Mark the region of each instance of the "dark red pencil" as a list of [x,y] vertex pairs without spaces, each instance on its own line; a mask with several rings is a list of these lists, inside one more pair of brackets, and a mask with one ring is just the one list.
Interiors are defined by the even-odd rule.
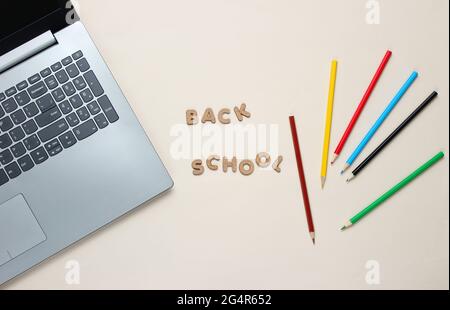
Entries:
[[304,172],[301,154],[298,138],[295,120],[294,116],[290,116],[289,118],[292,135],[295,152],[301,188],[306,214],[308,225],[309,230],[312,241],[315,245],[315,230],[311,211],[308,193]]
[[386,66],[391,57],[392,53],[389,49],[385,55],[369,86],[364,95],[352,118],[347,127],[334,153],[334,157],[331,163],[332,164],[334,163],[340,154],[358,119],[365,106],[369,99],[374,89]]

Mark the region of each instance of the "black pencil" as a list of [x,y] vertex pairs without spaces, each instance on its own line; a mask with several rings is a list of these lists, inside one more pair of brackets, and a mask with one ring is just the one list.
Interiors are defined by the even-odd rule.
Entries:
[[347,179],[347,183],[353,179],[372,161],[389,143],[393,141],[396,136],[419,114],[427,105],[433,101],[433,99],[437,97],[438,93],[434,90],[405,120],[368,156],[361,164],[352,171],[352,176]]

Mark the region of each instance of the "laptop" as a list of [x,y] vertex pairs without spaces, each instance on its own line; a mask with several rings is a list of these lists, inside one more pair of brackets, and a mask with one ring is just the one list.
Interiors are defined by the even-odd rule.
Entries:
[[167,171],[82,23],[76,15],[70,2],[65,0],[34,0],[0,1],[0,10],[7,19],[0,19],[0,285],[10,280],[90,234],[171,188],[173,182]]

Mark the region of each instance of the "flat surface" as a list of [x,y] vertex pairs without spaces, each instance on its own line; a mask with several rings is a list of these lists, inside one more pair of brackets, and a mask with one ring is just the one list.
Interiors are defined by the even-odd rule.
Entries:
[[[230,0],[154,1],[78,0],[82,19],[174,179],[175,190],[69,249],[5,286],[10,289],[98,289],[103,288],[168,289],[222,289],[226,288],[281,289],[336,288],[349,289],[449,289],[449,166],[447,157],[351,230],[341,233],[338,229],[345,221],[438,152],[449,152],[449,65],[448,0],[418,1],[380,1],[380,24],[366,24],[366,1],[318,1]],[[207,171],[202,177],[194,177],[190,167],[191,159],[175,159],[171,148],[177,139],[170,132],[185,122],[185,109],[231,108],[245,101],[252,116],[244,125],[273,124],[279,126],[275,142],[285,159],[281,174],[258,170],[250,177]],[[439,91],[439,97],[350,185],[338,173],[345,160],[413,69],[421,75],[361,155],[365,156],[434,90]],[[390,48],[394,54],[336,166],[329,169],[325,190],[320,190],[320,170],[330,62],[334,57],[339,61],[331,140],[332,152],[384,54]],[[313,248],[307,232],[288,120],[292,112],[296,117],[317,232],[317,245]],[[80,285],[68,285],[66,275],[75,260],[80,265]]]

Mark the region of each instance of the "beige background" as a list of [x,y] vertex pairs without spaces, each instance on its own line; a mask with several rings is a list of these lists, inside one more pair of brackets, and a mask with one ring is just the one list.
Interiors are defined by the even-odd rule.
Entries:
[[[381,24],[367,25],[365,0],[332,1],[268,0],[128,0],[78,0],[83,20],[175,180],[176,186],[172,192],[64,252],[6,286],[11,289],[332,289],[449,289],[449,164],[446,158],[354,228],[341,234],[339,227],[346,220],[439,151],[449,152],[449,65],[448,0],[381,0]],[[279,124],[279,148],[285,159],[281,174],[259,171],[250,177],[210,172],[201,177],[192,177],[189,160],[174,160],[170,153],[172,125],[184,122],[184,111],[191,106],[200,109],[230,107],[245,101],[253,115],[245,124]],[[350,185],[338,173],[346,158],[413,69],[419,70],[419,78],[364,151],[365,156],[434,89],[439,91],[440,97]],[[387,48],[395,53],[335,168],[331,168],[325,190],[321,191],[319,177],[330,60],[336,56],[339,64],[331,146],[333,150]],[[317,232],[317,246],[313,247],[308,237],[287,117],[291,112],[296,115]],[[81,265],[81,285],[67,285],[65,263],[76,259]],[[380,270],[380,285],[368,285],[365,280],[368,260],[378,261]]]

